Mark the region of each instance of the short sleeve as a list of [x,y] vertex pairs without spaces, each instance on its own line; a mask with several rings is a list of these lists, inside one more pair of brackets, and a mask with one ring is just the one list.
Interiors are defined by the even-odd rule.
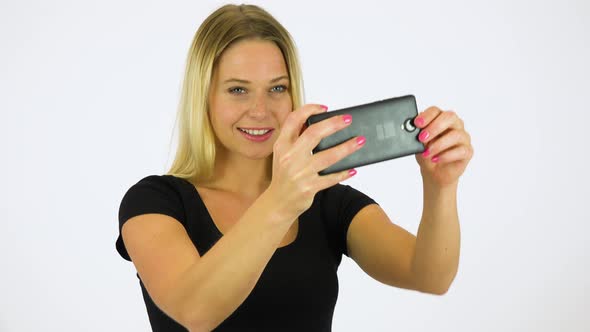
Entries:
[[349,256],[347,248],[347,233],[351,222],[356,215],[361,209],[370,204],[379,204],[367,195],[348,185],[338,184],[325,190],[322,209],[324,218],[327,224],[329,241],[331,241],[337,254]]
[[169,177],[157,175],[151,175],[144,178],[129,188],[123,197],[119,207],[118,217],[119,221],[119,233],[116,242],[116,248],[121,257],[131,262],[131,260],[125,247],[121,234],[121,230],[125,222],[131,218],[139,215],[153,213],[165,214],[174,218],[184,225],[185,221],[185,216],[181,194]]

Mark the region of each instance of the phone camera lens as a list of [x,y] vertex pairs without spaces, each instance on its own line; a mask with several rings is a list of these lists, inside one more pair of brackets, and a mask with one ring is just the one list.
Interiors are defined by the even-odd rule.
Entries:
[[412,132],[417,129],[416,128],[413,122],[413,119],[411,118],[405,121],[403,125],[403,129],[409,132]]

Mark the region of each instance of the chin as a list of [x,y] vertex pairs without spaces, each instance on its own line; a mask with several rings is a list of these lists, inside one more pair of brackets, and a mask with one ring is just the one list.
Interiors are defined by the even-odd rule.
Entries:
[[250,153],[247,153],[241,154],[245,157],[249,159],[256,160],[264,160],[272,156],[272,151],[269,151],[271,152],[254,154]]

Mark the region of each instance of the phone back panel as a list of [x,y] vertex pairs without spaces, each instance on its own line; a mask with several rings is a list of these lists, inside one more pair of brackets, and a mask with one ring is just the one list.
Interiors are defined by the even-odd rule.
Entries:
[[418,115],[416,100],[412,94],[400,97],[392,98],[366,104],[314,115],[308,118],[307,122],[308,126],[330,117],[337,115],[352,114],[352,123],[347,127],[323,139],[313,151],[315,153],[325,150],[342,143],[356,136],[366,136],[365,146],[319,173],[323,175],[387,160],[423,152],[425,146],[417,139],[420,131],[417,127],[412,132],[405,129],[407,120],[413,125],[413,119]]

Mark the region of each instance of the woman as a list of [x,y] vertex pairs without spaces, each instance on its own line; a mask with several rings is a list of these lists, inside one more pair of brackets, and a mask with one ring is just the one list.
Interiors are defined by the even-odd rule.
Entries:
[[420,113],[415,122],[423,130],[420,137],[427,147],[425,154],[416,157],[421,169],[424,186],[424,210],[417,237],[392,223],[374,200],[349,186],[338,184],[356,174],[354,169],[319,177],[318,172],[363,147],[365,137],[356,137],[334,148],[315,155],[310,153],[321,139],[347,126],[354,120],[349,116],[336,116],[306,128],[303,123],[311,115],[326,111],[327,107],[315,104],[303,105],[301,76],[294,44],[288,32],[267,12],[255,6],[226,5],[211,14],[197,32],[189,53],[179,114],[180,128],[178,151],[170,171],[165,175],[149,175],[130,188],[122,200],[119,212],[120,234],[117,243],[118,253],[135,264],[153,331],[245,331],[330,331],[333,312],[338,292],[337,269],[343,253],[352,258],[373,278],[389,285],[436,294],[445,294],[457,271],[459,252],[459,227],[456,204],[457,183],[472,155],[470,139],[457,115],[432,107]]

